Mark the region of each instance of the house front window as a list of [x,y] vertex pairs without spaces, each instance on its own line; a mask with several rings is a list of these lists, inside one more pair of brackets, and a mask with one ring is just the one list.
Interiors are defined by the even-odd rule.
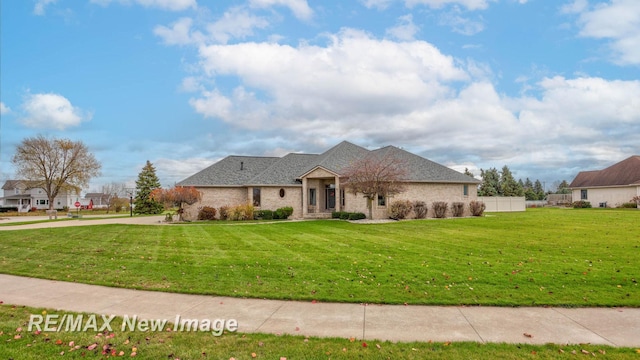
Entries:
[[253,206],[258,207],[262,206],[261,205],[261,188],[253,188]]
[[377,197],[378,206],[385,207],[386,205],[386,197],[384,196],[379,194]]
[[340,203],[343,208],[345,205],[345,191],[346,190],[342,189],[340,191]]
[[588,198],[588,193],[587,189],[582,189],[581,192],[581,200],[587,200]]
[[316,189],[314,188],[310,188],[309,191],[309,205],[315,206],[316,204]]
[[463,194],[464,196],[468,196],[469,194],[469,190],[468,185],[464,184],[466,185],[463,185]]

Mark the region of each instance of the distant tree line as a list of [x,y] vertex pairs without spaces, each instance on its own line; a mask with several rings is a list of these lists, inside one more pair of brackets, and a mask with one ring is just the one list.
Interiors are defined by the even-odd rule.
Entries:
[[[524,181],[520,179],[516,181],[509,167],[505,165],[500,172],[496,168],[492,168],[485,170],[481,168],[481,174],[482,182],[478,190],[478,196],[503,196],[507,197],[518,196],[516,197],[524,196],[526,200],[544,200],[547,194],[553,193],[562,194],[567,194],[571,193],[569,186],[566,180],[558,181],[553,184],[555,190],[550,191],[546,191],[541,181],[537,179],[533,181],[527,177]],[[465,174],[474,176],[469,170],[465,168]]]

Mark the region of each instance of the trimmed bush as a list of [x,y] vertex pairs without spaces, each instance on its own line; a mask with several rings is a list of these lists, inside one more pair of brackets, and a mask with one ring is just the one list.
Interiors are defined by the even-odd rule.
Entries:
[[465,204],[462,202],[453,202],[452,205],[452,212],[454,217],[462,217],[464,213],[464,208]]
[[354,212],[356,213],[349,213],[348,220],[357,220],[366,219],[366,215],[364,213],[358,212]]
[[590,208],[592,207],[589,201],[579,200],[581,201],[576,201],[572,203],[573,208]]
[[331,214],[331,218],[334,219],[339,219],[340,217],[341,212],[335,211],[334,210]]
[[218,212],[219,214],[220,220],[228,220],[229,218],[229,213],[230,207],[225,205],[220,207]]
[[291,207],[283,207],[275,210],[273,214],[273,219],[286,219],[293,214],[293,208]]
[[350,213],[348,212],[341,212],[340,215],[340,219],[343,220],[348,220],[350,215]]
[[446,202],[441,201],[437,201],[432,204],[432,207],[434,211],[434,217],[437,218],[445,218],[448,207],[448,203]]
[[389,217],[392,219],[399,220],[404,219],[408,216],[411,211],[413,207],[412,203],[407,200],[398,200],[391,203],[389,210]]
[[470,211],[473,216],[482,216],[486,207],[486,205],[481,201],[477,201],[473,200],[469,204]]
[[428,210],[427,204],[423,201],[415,201],[413,204],[413,208],[416,220],[417,219],[422,219],[426,218]]
[[217,212],[215,208],[207,206],[204,206],[199,210],[198,215],[198,220],[215,220],[216,214]]
[[254,219],[259,220],[272,220],[273,218],[274,212],[271,210],[260,210],[254,212]]
[[634,202],[628,202],[620,205],[621,208],[637,208],[637,204]]

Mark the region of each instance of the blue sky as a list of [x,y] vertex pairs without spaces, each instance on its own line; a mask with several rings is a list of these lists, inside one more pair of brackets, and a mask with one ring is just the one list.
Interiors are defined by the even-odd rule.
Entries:
[[41,134],[84,141],[103,165],[102,176],[91,181],[93,190],[112,182],[132,184],[147,159],[155,165],[163,186],[170,186],[229,154],[260,155],[283,155],[289,152],[321,152],[344,139],[373,149],[390,143],[461,171],[466,167],[479,176],[479,169],[508,165],[517,178],[541,179],[549,188],[555,180],[571,180],[578,171],[602,168],[640,152],[640,2],[636,0],[563,0],[356,0],[352,1],[304,0],[28,0],[1,2],[1,89],[0,181],[16,176],[10,161],[16,145],[25,137]]

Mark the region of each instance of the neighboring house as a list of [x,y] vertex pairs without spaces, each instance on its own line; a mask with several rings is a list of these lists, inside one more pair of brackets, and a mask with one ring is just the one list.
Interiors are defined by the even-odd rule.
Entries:
[[572,191],[572,195],[573,201],[581,200],[590,202],[593,207],[616,207],[624,203],[630,202],[633,197],[640,196],[640,156],[636,155],[630,157],[603,170],[585,171],[579,173],[569,186]]
[[360,194],[354,195],[344,189],[340,182],[341,172],[355,161],[373,153],[383,156],[393,156],[407,164],[406,191],[389,199],[380,194],[373,205],[373,218],[387,218],[387,208],[392,200],[426,201],[431,215],[431,203],[435,201],[445,201],[450,203],[455,201],[468,202],[477,198],[477,186],[480,181],[414,154],[393,146],[389,146],[371,151],[351,143],[344,141],[321,154],[309,154],[291,153],[282,157],[229,156],[178,183],[179,186],[194,186],[204,194],[201,201],[185,209],[185,219],[195,219],[199,207],[210,206],[217,208],[224,205],[231,206],[250,203],[259,209],[273,210],[290,205],[294,210],[292,218],[329,218],[332,211],[343,211],[368,213],[366,199]]
[[99,193],[89,193],[85,194],[85,196],[86,201],[91,201],[92,208],[97,209],[104,209],[108,208],[111,196],[109,194]]
[[[49,209],[49,201],[44,189],[38,187],[36,182],[24,180],[7,180],[1,189],[5,192],[2,198],[5,207],[17,207],[19,212],[27,212],[33,208],[40,209]],[[54,200],[54,209],[61,209],[66,206],[73,207],[74,202],[80,199],[78,194],[70,192],[62,191]]]

